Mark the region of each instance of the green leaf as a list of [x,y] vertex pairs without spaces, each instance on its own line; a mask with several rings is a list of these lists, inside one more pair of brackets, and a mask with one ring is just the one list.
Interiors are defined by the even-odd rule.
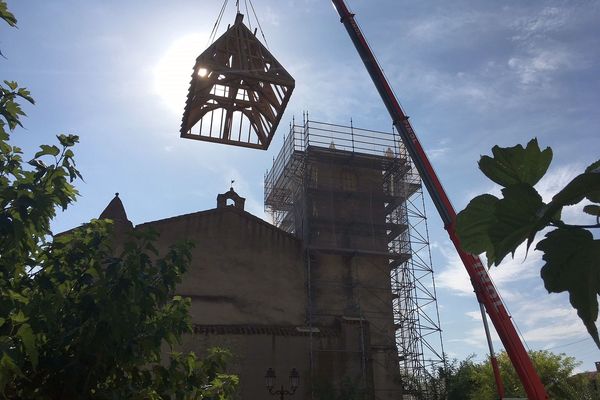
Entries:
[[[585,173],[600,175],[600,160],[597,161],[586,168]],[[592,190],[586,195],[587,199],[593,202],[600,203],[600,190]]]
[[585,207],[584,205],[583,211],[588,214],[595,216],[600,217],[600,206],[596,205],[586,205]]
[[473,254],[480,254],[486,251],[488,259],[493,256],[493,246],[488,233],[497,221],[494,212],[499,199],[492,195],[485,194],[476,197],[468,204],[466,208],[457,215],[456,229],[462,248],[466,251]]
[[586,172],[577,176],[558,193],[553,198],[540,217],[538,224],[540,227],[546,225],[551,221],[552,221],[556,213],[560,211],[565,206],[574,205],[580,202],[586,197],[592,199],[594,198],[594,193],[600,193],[600,173],[590,172]]
[[569,300],[599,348],[600,348],[600,340],[595,322],[598,316],[598,302],[597,297],[600,293],[600,240],[594,240],[591,232],[583,229],[572,229],[560,228],[548,233],[543,240],[538,243],[536,249],[544,252],[543,260],[547,263],[541,268],[541,275],[546,289],[550,292],[558,293],[566,291],[569,293]]
[[28,89],[23,88],[19,88],[18,92],[17,90],[17,95],[32,104],[35,104],[35,102],[33,98],[32,99],[31,94]]
[[6,2],[4,0],[0,0],[0,18],[7,22],[9,26],[14,27],[16,27],[17,21],[17,20],[14,15],[10,12],[8,10]]
[[588,173],[600,173],[600,160],[598,160],[586,168],[585,172]]
[[14,324],[20,324],[26,322],[28,319],[22,311],[18,311],[16,314],[12,314],[10,317]]
[[20,115],[25,115],[21,108],[19,104],[13,101],[8,101],[4,106],[4,108],[9,117],[15,118]]
[[486,176],[493,181],[504,187],[522,183],[528,184],[534,186],[546,172],[552,160],[552,150],[548,147],[542,151],[540,150],[537,139],[532,139],[524,149],[522,145],[505,148],[497,146],[492,147],[493,158],[488,156],[482,156],[479,162],[479,167]]
[[35,158],[38,158],[45,155],[57,156],[60,154],[60,150],[57,146],[51,145],[53,146],[46,145],[42,145],[40,146],[41,150],[35,154]]
[[22,377],[23,375],[22,371],[12,358],[6,353],[3,353],[2,357],[0,359],[0,371],[5,370],[10,371],[19,376]]
[[17,335],[22,341],[25,348],[27,354],[30,358],[30,360],[34,369],[37,368],[39,356],[38,355],[38,349],[37,351],[35,336],[31,327],[29,324],[24,324],[20,326]]
[[577,204],[590,194],[596,191],[600,191],[600,173],[584,173],[574,178],[569,184],[553,197],[552,201],[549,205],[556,203],[557,205],[564,206]]
[[535,189],[528,184],[518,184],[501,190],[505,198],[499,200],[495,209],[495,215],[497,222],[488,233],[494,249],[492,257],[488,256],[488,265],[494,264],[497,265],[511,252],[514,257],[514,252],[520,244],[537,231],[538,213],[544,206],[542,199]]
[[57,136],[57,137],[61,145],[65,147],[71,147],[75,145],[75,144],[79,142],[79,137],[76,135],[69,135],[61,134]]
[[12,300],[25,304],[29,303],[30,299],[26,296],[25,296],[18,292],[16,292],[12,290],[8,290],[7,293],[8,293],[8,297]]
[[16,90],[18,86],[17,82],[13,81],[4,80],[4,83],[13,91],[15,91]]

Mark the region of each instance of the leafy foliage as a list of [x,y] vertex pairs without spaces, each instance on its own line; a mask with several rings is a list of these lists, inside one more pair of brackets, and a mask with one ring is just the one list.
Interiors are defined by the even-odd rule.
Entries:
[[[600,240],[594,238],[590,230],[600,227],[600,160],[591,165],[556,194],[548,204],[544,203],[534,186],[546,173],[552,158],[552,150],[548,148],[541,150],[536,139],[532,139],[524,149],[521,145],[508,148],[501,148],[496,146],[492,149],[493,157],[482,156],[478,166],[488,178],[502,186],[502,198],[487,194],[477,196],[457,216],[456,227],[461,244],[466,251],[476,254],[486,253],[489,266],[500,264],[509,253],[513,255],[518,246],[526,241],[528,250],[537,233],[548,228],[553,228],[537,245],[535,249],[543,252],[544,265],[540,271],[546,289],[552,293],[568,292],[571,305],[576,309],[579,316],[599,348],[600,340],[596,323],[598,316],[598,296],[600,292]],[[582,211],[596,218],[596,223],[584,226],[569,225],[561,219],[563,207],[580,204],[583,200],[597,204],[585,204]]]
[[[593,392],[593,387],[577,377],[573,377],[573,372],[579,364],[574,358],[561,354],[555,354],[548,351],[531,351],[529,354],[551,399],[572,400],[593,400],[600,399],[600,392]],[[474,361],[474,354],[459,363],[456,359],[449,363],[442,376],[446,383],[448,400],[475,400],[497,399],[498,396],[492,368],[489,359],[479,363]],[[496,356],[505,390],[505,398],[525,398],[526,394],[506,352],[501,352]]]
[[488,156],[482,156],[479,162],[479,166],[483,173],[491,180],[504,187],[520,184],[525,184],[533,186],[541,179],[546,172],[552,160],[552,150],[547,147],[544,151],[540,151],[537,139],[532,139],[525,148],[520,145],[510,148],[502,148],[496,145],[492,150],[493,158]]
[[544,252],[543,258],[546,263],[541,270],[541,276],[548,291],[558,293],[565,291],[569,292],[570,303],[577,309],[578,315],[586,326],[587,330],[595,336],[597,341],[598,332],[594,322],[598,315],[598,307],[597,296],[600,286],[599,268],[600,270],[600,241],[593,239],[592,233],[584,229],[557,229],[546,234],[545,239],[539,242],[535,248]]
[[[171,247],[165,255],[159,255],[152,244],[157,236],[150,232],[135,233],[119,253],[111,247],[112,222],[94,220],[65,234],[52,237],[50,225],[58,207],[65,209],[78,197],[73,183],[82,177],[76,168],[72,147],[79,141],[75,135],[59,135],[57,145],[42,145],[31,161],[25,162],[20,148],[11,144],[10,137],[25,115],[19,101],[33,102],[29,92],[14,82],[6,81],[0,85],[0,397],[11,399],[97,399],[120,398],[143,399],[230,399],[238,378],[224,373],[228,353],[218,349],[212,350],[203,361],[192,354],[171,353],[170,357],[163,357],[164,350],[178,344],[182,335],[191,331],[188,309],[190,301],[174,295],[175,287],[189,264],[191,243],[184,243]],[[8,11],[5,2],[0,0],[0,17],[14,27],[16,20]]]
[[454,360],[449,363],[443,376],[445,378],[447,390],[446,397],[448,400],[459,399],[469,399],[473,397],[477,389],[478,382],[474,373],[477,367],[476,363],[473,361],[474,355],[472,355],[461,361]]
[[9,11],[6,3],[4,0],[0,0],[0,18],[4,20],[9,26],[16,27],[17,21],[14,15]]

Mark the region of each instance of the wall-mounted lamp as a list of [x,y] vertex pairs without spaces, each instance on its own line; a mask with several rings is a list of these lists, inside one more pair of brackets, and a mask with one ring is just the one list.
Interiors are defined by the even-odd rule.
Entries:
[[282,384],[281,389],[277,390],[273,390],[275,386],[276,378],[275,372],[273,368],[269,368],[266,372],[265,379],[265,383],[266,387],[271,395],[279,395],[281,400],[283,400],[285,395],[291,396],[295,393],[299,385],[300,376],[296,368],[292,369],[289,377],[291,390],[285,390]]

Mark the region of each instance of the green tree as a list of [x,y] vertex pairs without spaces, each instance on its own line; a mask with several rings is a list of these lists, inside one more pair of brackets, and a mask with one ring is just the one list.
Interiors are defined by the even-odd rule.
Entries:
[[[53,238],[50,225],[58,207],[65,209],[76,199],[75,181],[81,177],[75,166],[73,149],[79,138],[73,135],[59,135],[57,145],[42,145],[31,161],[25,162],[20,148],[11,144],[11,136],[20,125],[24,114],[20,102],[34,103],[30,93],[15,82],[5,81],[0,86],[0,397],[11,399],[106,399],[110,398],[153,399],[229,399],[236,388],[237,377],[224,373],[228,354],[222,350],[214,349],[201,360],[192,353],[186,354],[172,352],[165,358],[162,351],[177,345],[182,335],[191,331],[188,300],[173,295],[175,287],[189,264],[191,244],[185,243],[173,246],[166,254],[159,255],[152,244],[156,235],[151,232],[133,234],[121,251],[111,248],[112,222],[94,220],[68,233]],[[0,17],[11,26],[16,26],[17,20],[8,10],[5,2],[0,0]]]
[[473,359],[476,355],[471,355],[466,359],[459,362],[455,359],[448,363],[440,377],[445,381],[447,399],[451,400],[468,399],[472,398],[476,388],[476,384],[475,375],[476,365]]
[[[562,400],[596,400],[589,386],[582,384],[580,378],[572,376],[575,369],[579,364],[575,359],[564,354],[555,354],[544,350],[528,352],[551,399]],[[473,361],[474,356],[470,356],[459,363],[455,359],[446,369],[445,378],[447,386],[448,400],[493,400],[498,398],[496,386],[492,368],[489,359],[479,363]],[[526,398],[526,394],[506,352],[500,352],[497,356],[500,372],[505,390],[505,397],[514,398]]]
[[[502,199],[487,193],[476,197],[457,215],[456,228],[462,247],[467,251],[474,254],[486,253],[489,266],[498,265],[510,252],[514,256],[515,249],[525,241],[528,250],[533,242],[537,233],[541,231],[548,232],[535,248],[543,253],[544,265],[540,271],[546,289],[552,293],[568,292],[570,302],[599,348],[600,340],[596,323],[598,316],[598,296],[600,292],[600,240],[594,238],[592,230],[600,228],[600,160],[594,162],[556,194],[548,204],[544,202],[534,186],[545,174],[551,162],[553,153],[550,148],[541,150],[536,139],[532,139],[525,148],[521,145],[505,148],[495,146],[492,150],[493,157],[482,156],[479,162],[479,168],[487,177],[502,187]],[[575,225],[565,222],[561,215],[564,207],[576,205],[584,201],[588,202],[581,210],[596,222],[588,225]]]
[[[565,397],[564,389],[570,388],[569,378],[573,373],[574,369],[580,364],[574,358],[561,354],[555,354],[548,351],[540,350],[542,351],[530,351],[529,355],[551,399],[569,399],[576,400],[580,397]],[[517,374],[506,352],[500,352],[497,356],[499,367],[505,390],[506,397],[523,398],[527,397]],[[478,366],[476,370],[476,375],[477,389],[474,393],[474,398],[481,399],[493,399],[497,397],[497,393],[491,364],[488,360]]]

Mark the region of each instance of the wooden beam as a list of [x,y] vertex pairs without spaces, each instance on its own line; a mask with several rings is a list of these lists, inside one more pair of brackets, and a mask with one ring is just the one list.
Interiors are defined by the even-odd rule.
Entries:
[[[277,60],[243,23],[242,18],[238,18],[233,26],[228,30],[197,58],[182,121],[181,136],[187,138],[189,133],[195,125],[209,123],[214,120],[214,113],[221,109],[225,116],[225,122],[217,125],[220,131],[218,139],[203,134],[193,135],[195,140],[217,141],[223,143],[255,148],[268,148],[295,86],[295,81]],[[249,126],[249,136],[243,140],[240,131],[237,135],[231,129],[239,122],[232,120],[236,112],[241,112]],[[197,72],[202,68],[207,68],[208,76],[200,77]],[[240,130],[245,122],[239,121]],[[243,92],[242,99],[237,98]]]

